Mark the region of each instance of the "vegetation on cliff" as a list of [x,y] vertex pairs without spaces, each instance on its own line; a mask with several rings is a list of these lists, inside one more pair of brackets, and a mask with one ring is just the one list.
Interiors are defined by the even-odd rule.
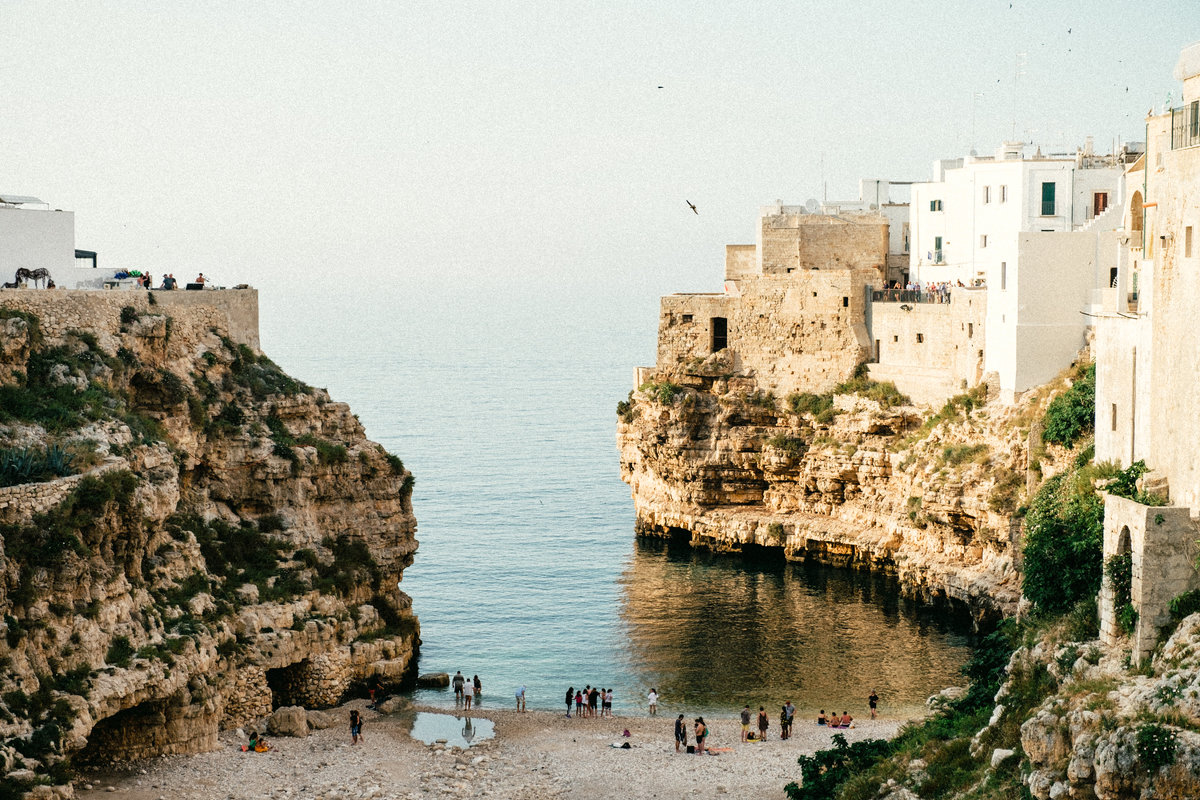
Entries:
[[[61,783],[69,774],[72,755],[87,745],[98,723],[128,754],[207,749],[225,714],[267,705],[284,684],[269,687],[265,675],[337,650],[339,657],[377,660],[347,665],[324,682],[293,677],[289,686],[331,686],[323,697],[336,699],[356,670],[397,681],[412,655],[418,627],[396,582],[416,547],[411,509],[412,477],[399,460],[368,440],[346,407],[287,375],[266,357],[220,334],[201,312],[174,319],[145,306],[128,306],[109,322],[97,311],[95,328],[66,330],[26,312],[0,308],[0,472],[0,632],[0,797],[18,796],[33,785]],[[177,720],[169,737],[139,721],[151,709],[149,720]],[[232,676],[256,675],[256,686],[236,688]],[[171,742],[182,733],[195,740]]]

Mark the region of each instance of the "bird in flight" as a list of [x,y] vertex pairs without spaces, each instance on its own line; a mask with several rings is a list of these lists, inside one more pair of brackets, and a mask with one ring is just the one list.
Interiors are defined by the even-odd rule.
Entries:
[[698,215],[698,211],[696,206],[688,200],[684,200],[690,208],[694,213]]

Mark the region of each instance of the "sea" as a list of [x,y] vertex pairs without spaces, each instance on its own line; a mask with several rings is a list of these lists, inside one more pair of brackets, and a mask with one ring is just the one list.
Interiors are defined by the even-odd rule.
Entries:
[[[460,285],[450,277],[443,280],[402,279],[384,286],[279,287],[260,294],[263,349],[289,373],[350,404],[372,438],[400,457],[415,476],[414,503],[420,546],[401,583],[421,622],[420,671],[480,676],[483,705],[513,705],[515,689],[525,685],[531,708],[562,709],[567,687],[611,687],[618,714],[645,708],[647,692],[657,689],[661,713],[733,713],[746,704],[776,709],[790,699],[804,717],[822,710],[866,714],[866,695],[877,690],[883,714],[919,714],[929,694],[964,682],[960,672],[972,642],[969,621],[957,611],[902,599],[895,580],[861,571],[720,556],[679,544],[637,540],[631,491],[619,478],[615,407],[631,390],[634,366],[653,364],[658,298],[631,292],[528,291],[521,285]],[[414,699],[437,707],[454,708],[451,691],[422,689]]]

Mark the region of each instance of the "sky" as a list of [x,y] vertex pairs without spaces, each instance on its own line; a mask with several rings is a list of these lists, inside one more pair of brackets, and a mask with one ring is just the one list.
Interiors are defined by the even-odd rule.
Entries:
[[226,285],[244,282],[281,293],[319,293],[401,285],[492,297],[589,295],[634,298],[652,308],[661,293],[720,289],[725,244],[753,242],[757,209],[766,203],[855,198],[859,178],[928,179],[933,160],[992,150],[1013,135],[1051,151],[1072,150],[1090,133],[1103,152],[1115,141],[1142,140],[1145,113],[1180,92],[1171,72],[1181,48],[1200,38],[1195,2],[907,2],[896,0],[719,3],[645,0],[490,2],[0,2],[0,191],[35,196],[76,214],[76,247],[98,251],[104,265],[183,274],[202,271]]

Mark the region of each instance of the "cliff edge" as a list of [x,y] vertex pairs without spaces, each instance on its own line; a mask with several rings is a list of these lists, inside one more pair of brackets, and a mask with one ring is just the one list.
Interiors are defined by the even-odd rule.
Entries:
[[70,760],[106,760],[213,749],[220,729],[240,726],[288,704],[322,708],[336,704],[358,683],[400,684],[414,663],[420,627],[398,584],[417,547],[411,501],[413,478],[398,459],[370,440],[348,406],[287,376],[255,348],[230,338],[229,316],[210,304],[162,305],[150,293],[4,291],[0,293],[0,656],[0,768],[18,788],[65,781]]

